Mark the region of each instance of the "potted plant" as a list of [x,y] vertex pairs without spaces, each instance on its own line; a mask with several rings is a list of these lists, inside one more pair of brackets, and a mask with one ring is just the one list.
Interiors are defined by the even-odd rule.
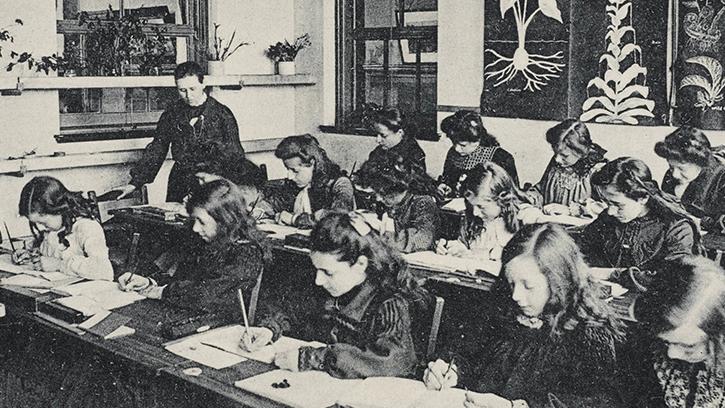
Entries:
[[266,55],[277,64],[277,71],[279,75],[295,75],[295,68],[294,61],[298,53],[302,50],[311,46],[311,42],[309,38],[309,34],[306,33],[300,36],[292,43],[288,42],[285,38],[284,42],[277,42],[276,44],[270,45],[266,51]]
[[214,23],[214,32],[213,45],[208,51],[208,74],[212,76],[220,76],[224,75],[224,62],[241,47],[251,43],[241,41],[236,44],[234,42],[236,34],[236,30],[234,30],[228,41],[219,35],[220,24]]

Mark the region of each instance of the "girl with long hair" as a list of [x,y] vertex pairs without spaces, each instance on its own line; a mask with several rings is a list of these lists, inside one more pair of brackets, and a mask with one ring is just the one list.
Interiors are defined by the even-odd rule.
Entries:
[[515,186],[519,186],[518,176],[513,156],[507,151],[501,147],[495,137],[489,134],[483,124],[480,115],[476,112],[465,110],[461,110],[444,119],[441,124],[441,129],[454,144],[449,150],[446,157],[438,191],[442,197],[459,197],[463,194],[458,188],[462,177],[472,169],[484,163],[492,162],[502,167],[508,174],[513,181]]
[[261,322],[255,338],[241,343],[244,348],[255,349],[284,334],[295,331],[296,337],[309,338],[327,343],[326,347],[304,347],[276,354],[274,362],[278,367],[293,371],[318,370],[325,371],[338,378],[363,378],[373,376],[411,376],[418,361],[416,351],[421,349],[422,317],[428,313],[429,297],[413,278],[400,254],[385,243],[373,230],[360,214],[333,211],[320,220],[312,231],[310,259],[315,269],[315,284],[323,288],[327,295],[321,307],[310,307],[309,298],[300,304],[272,307]]
[[135,274],[127,273],[118,278],[119,286],[124,290],[134,290],[149,298],[158,299],[176,306],[200,312],[215,313],[238,320],[239,311],[236,292],[240,287],[249,296],[265,266],[271,259],[271,250],[262,233],[256,229],[255,222],[249,215],[246,204],[239,189],[231,182],[225,179],[218,179],[195,188],[185,204],[193,222],[192,230],[202,241],[178,266],[173,276],[146,277]]
[[551,145],[554,155],[550,161],[539,183],[532,189],[546,214],[579,216],[598,210],[600,206],[593,206],[591,200],[592,189],[590,179],[595,170],[601,167],[607,161],[604,157],[606,151],[597,144],[592,141],[589,131],[585,124],[575,119],[567,119],[546,131],[546,140]]
[[351,180],[343,174],[339,166],[329,159],[326,152],[311,134],[286,137],[276,148],[275,156],[283,161],[288,171],[287,180],[284,190],[284,194],[290,197],[287,203],[286,209],[277,214],[277,219],[281,223],[302,228],[311,228],[318,219],[324,214],[325,210],[336,209],[350,211],[355,208],[354,191]]
[[[78,192],[71,192],[57,179],[45,176],[34,178],[25,185],[21,192],[18,206],[19,214],[29,219],[31,231],[35,238],[34,246],[39,250],[40,257],[39,262],[41,270],[49,272],[56,271],[89,279],[113,280],[113,268],[110,261],[103,228],[93,215],[93,206]],[[29,261],[29,253],[16,253],[14,257],[16,262]]]
[[581,248],[591,266],[611,268],[630,268],[629,273],[613,277],[628,287],[645,288],[658,262],[699,252],[699,234],[697,228],[686,212],[672,196],[661,191],[645,163],[640,160],[629,157],[622,157],[608,163],[593,175],[591,180],[596,194],[608,207],[598,218],[586,227],[580,235]]
[[492,162],[487,162],[471,169],[461,184],[461,189],[466,201],[466,209],[462,220],[459,238],[454,241],[439,240],[436,250],[439,254],[493,261],[500,261],[503,248],[522,225],[543,221],[543,215],[540,210],[527,202],[527,198],[519,190],[510,176],[503,168]]
[[717,158],[707,136],[699,129],[689,126],[682,126],[655,145],[655,153],[668,161],[669,169],[665,175],[662,184],[662,189],[666,192],[674,195],[680,199],[683,206],[693,216],[701,220],[700,224],[703,229],[709,232],[725,234],[725,164]]
[[[634,315],[654,337],[654,341],[649,341],[651,352],[650,369],[653,375],[651,393],[640,393],[649,396],[649,406],[664,406],[668,408],[717,408],[725,406],[725,272],[713,261],[700,257],[687,257],[662,264],[659,271],[662,277],[672,277],[665,279],[656,278],[647,293],[635,301]],[[645,402],[636,406],[648,406]]]
[[[442,360],[429,363],[423,380],[430,389],[438,389],[455,386],[459,382],[476,392],[467,394],[467,407],[548,407],[548,394],[554,394],[567,407],[614,407],[623,406],[618,393],[617,382],[615,345],[620,343],[622,326],[602,299],[590,278],[589,270],[575,242],[561,227],[554,224],[539,224],[523,226],[505,247],[502,260],[502,278],[498,289],[501,321],[494,329],[491,342],[482,342],[478,351],[451,364]],[[458,370],[461,366],[467,368],[459,379]]]
[[429,250],[433,249],[437,235],[440,221],[438,208],[434,197],[435,191],[435,182],[417,166],[399,156],[391,162],[385,162],[374,160],[370,160],[364,163],[357,175],[357,182],[363,187],[372,189],[376,197],[377,202],[381,205],[383,214],[377,229],[385,241],[393,247],[405,253]]

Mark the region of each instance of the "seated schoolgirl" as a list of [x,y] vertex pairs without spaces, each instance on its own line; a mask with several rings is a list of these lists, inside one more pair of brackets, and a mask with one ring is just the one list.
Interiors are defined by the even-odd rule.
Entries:
[[640,395],[648,397],[647,401],[639,402],[637,406],[680,408],[688,407],[705,408],[725,406],[725,313],[725,272],[713,262],[705,258],[687,257],[661,265],[660,276],[675,275],[677,279],[656,279],[648,291],[636,301],[634,310],[637,320],[645,325],[654,337],[649,343],[651,350],[650,369],[654,375],[650,377],[650,392],[641,392]]
[[688,126],[683,126],[655,145],[655,153],[667,160],[669,167],[661,185],[663,190],[678,197],[687,211],[695,217],[701,220],[701,226],[705,231],[725,233],[725,165],[714,156],[711,144],[707,137],[701,130]]
[[354,189],[351,180],[343,174],[339,166],[329,159],[326,152],[311,134],[286,137],[276,148],[275,156],[283,161],[288,171],[287,182],[282,193],[293,198],[286,204],[286,209],[279,212],[276,216],[280,223],[301,228],[311,228],[326,210],[336,209],[351,211],[355,209]]
[[181,261],[173,275],[155,278],[126,273],[118,278],[119,286],[124,290],[134,290],[149,298],[158,299],[182,308],[205,313],[215,313],[238,320],[239,308],[236,292],[240,287],[249,296],[265,266],[271,260],[271,251],[262,234],[256,229],[254,221],[248,214],[246,205],[237,187],[228,180],[218,179],[197,187],[187,201],[186,206],[193,223],[192,229],[202,241]]
[[[316,269],[315,283],[328,293],[324,306],[311,309],[310,302],[289,306],[263,315],[260,325],[270,330],[263,330],[250,341],[243,339],[242,346],[249,349],[255,349],[284,334],[290,335],[290,331],[297,330],[293,337],[310,338],[327,343],[325,348],[304,347],[276,354],[274,362],[278,367],[292,371],[321,370],[339,378],[363,378],[373,376],[411,376],[418,361],[415,346],[421,315],[427,313],[429,298],[426,292],[418,286],[398,252],[385,244],[360,214],[332,211],[320,220],[312,231],[310,260]],[[305,335],[299,327],[304,324],[309,329]]]
[[400,157],[407,166],[414,165],[419,166],[424,173],[426,169],[425,153],[420,146],[411,131],[409,126],[405,126],[402,116],[399,110],[395,108],[383,108],[375,107],[368,110],[365,117],[366,124],[376,135],[376,140],[378,145],[369,155],[368,161],[376,161],[389,162]]
[[697,228],[685,211],[670,195],[662,192],[652,177],[649,169],[643,161],[628,157],[622,157],[608,163],[593,175],[591,181],[596,194],[608,207],[590,224],[583,230],[579,237],[582,250],[591,266],[609,268],[636,268],[613,278],[626,286],[644,289],[649,278],[657,263],[663,261],[699,252],[699,234]]
[[440,254],[494,261],[500,261],[503,248],[522,225],[544,221],[542,211],[528,203],[509,175],[503,168],[492,162],[486,162],[470,170],[460,186],[466,200],[466,209],[462,218],[459,238],[454,241],[439,240],[435,251]]
[[496,324],[489,341],[481,341],[478,349],[469,356],[460,356],[455,360],[429,362],[423,378],[427,387],[436,390],[461,384],[474,391],[467,393],[466,407],[549,407],[550,394],[568,407],[623,407],[618,391],[615,346],[622,340],[621,324],[613,315],[607,304],[598,296],[598,291],[589,279],[588,268],[574,241],[561,227],[554,224],[537,224],[522,227],[504,249],[501,288],[501,311],[496,313],[501,322]]
[[393,162],[387,163],[370,159],[362,165],[358,177],[358,182],[363,186],[373,190],[384,211],[378,230],[384,240],[395,249],[405,253],[429,250],[434,248],[440,221],[438,208],[434,197],[435,191],[435,182],[416,165],[406,161],[400,157],[396,158],[390,157]]
[[[45,176],[32,178],[22,189],[19,202],[19,214],[29,219],[31,231],[35,238],[34,245],[39,252],[38,267],[44,271],[51,272],[59,271],[65,274],[89,279],[106,280],[113,280],[113,269],[109,257],[104,231],[99,222],[94,219],[92,205],[79,193],[70,191],[57,179]],[[14,254],[14,260],[19,263],[36,261],[34,251],[22,251]]]
[[473,111],[461,110],[443,120],[441,124],[441,129],[453,143],[445,159],[443,172],[441,176],[438,192],[442,197],[458,197],[461,193],[457,189],[463,175],[478,165],[489,162],[493,162],[503,168],[509,175],[515,186],[519,186],[518,176],[513,156],[499,145],[498,141],[486,131],[479,114]]
[[601,210],[601,206],[596,206],[591,201],[591,175],[606,162],[604,155],[606,151],[591,140],[589,131],[585,124],[575,119],[568,119],[546,131],[546,140],[551,145],[554,155],[550,161],[541,179],[533,190],[542,204],[544,213],[555,215],[570,215],[575,216],[599,214],[589,214],[593,211]]

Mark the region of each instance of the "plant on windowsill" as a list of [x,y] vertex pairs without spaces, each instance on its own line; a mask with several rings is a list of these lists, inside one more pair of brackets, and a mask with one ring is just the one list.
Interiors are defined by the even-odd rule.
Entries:
[[128,74],[149,75],[159,75],[164,57],[173,51],[173,45],[163,34],[161,28],[155,26],[153,35],[145,35],[143,28],[149,21],[131,13],[121,16],[109,6],[103,19],[99,16],[91,16],[86,12],[80,12],[78,18],[79,26],[86,26],[90,31],[86,37],[86,62],[87,68],[84,73],[89,75],[112,76],[123,76]]
[[243,46],[250,45],[250,42],[240,41],[235,44],[234,42],[236,34],[236,30],[233,31],[231,37],[227,40],[220,36],[219,29],[222,25],[213,22],[214,28],[213,44],[209,48],[207,53],[208,67],[208,74],[212,76],[220,76],[224,75],[224,62],[240,48]]
[[296,38],[293,43],[289,43],[287,39],[282,42],[277,42],[276,44],[270,45],[266,52],[267,57],[269,58],[277,64],[277,72],[281,75],[295,75],[295,70],[294,61],[298,53],[302,50],[311,46],[310,35],[306,33]]
[[[51,70],[55,71],[58,70],[59,66],[65,63],[65,59],[54,54],[50,56],[43,56],[36,59],[30,52],[24,51],[18,51],[11,49],[9,53],[11,60],[6,67],[6,71],[12,71],[16,65],[26,65],[29,70],[34,70],[38,72],[44,71],[47,75]],[[14,38],[10,30],[11,28],[21,26],[25,23],[20,19],[15,19],[12,24],[0,28],[0,42],[14,43]],[[3,58],[2,50],[2,46],[0,46],[0,58]]]

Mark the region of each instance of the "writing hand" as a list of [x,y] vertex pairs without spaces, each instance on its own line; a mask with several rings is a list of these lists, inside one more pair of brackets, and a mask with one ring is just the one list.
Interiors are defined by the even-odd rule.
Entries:
[[240,343],[240,347],[250,352],[256,351],[266,346],[272,342],[273,332],[269,329],[265,327],[250,327],[249,332],[243,331]]
[[298,347],[293,349],[276,353],[274,359],[274,364],[278,367],[290,371],[295,372],[299,371],[299,351]]
[[466,392],[466,399],[464,403],[464,408],[509,408],[513,405],[511,401],[492,393],[481,394],[472,392]]
[[423,381],[427,388],[431,390],[440,390],[446,388],[450,388],[456,386],[458,381],[457,366],[454,364],[450,364],[441,359],[439,359],[434,362],[428,362],[428,368],[424,371]]
[[151,285],[151,281],[148,278],[127,272],[120,276],[118,279],[119,288],[124,291],[139,291],[143,290],[147,288]]
[[446,255],[448,253],[447,246],[447,240],[443,239],[439,239],[436,244],[436,248],[435,252],[438,254],[442,255]]
[[440,197],[444,198],[448,196],[453,192],[450,186],[449,186],[445,184],[440,184],[437,188],[437,193],[438,193]]
[[543,209],[544,214],[551,215],[570,215],[570,210],[569,206],[567,206],[557,203],[551,203],[544,206]]

